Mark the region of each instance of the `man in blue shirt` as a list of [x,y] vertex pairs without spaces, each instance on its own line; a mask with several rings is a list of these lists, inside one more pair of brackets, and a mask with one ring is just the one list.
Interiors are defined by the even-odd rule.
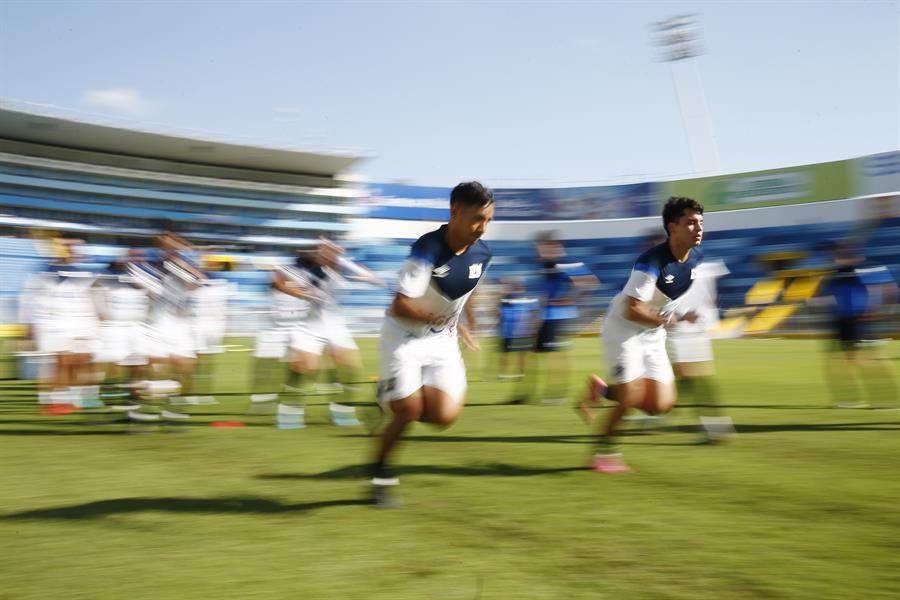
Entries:
[[[598,281],[596,277],[583,263],[567,257],[565,247],[553,232],[545,232],[537,236],[535,247],[541,270],[540,275],[541,303],[540,322],[534,347],[538,360],[542,361],[534,371],[546,371],[547,375],[544,386],[543,399],[545,403],[557,404],[565,401],[568,394],[569,369],[568,362],[561,352],[568,347],[568,335],[572,333],[572,325],[579,316],[577,301],[580,294],[596,288]],[[534,381],[526,381],[521,385],[513,403],[520,403],[537,388]]]
[[863,342],[878,333],[872,329],[884,307],[896,300],[897,288],[888,270],[882,266],[863,266],[864,258],[846,241],[835,246],[835,270],[824,283],[819,298],[814,303],[828,305],[835,343],[826,370],[833,406],[840,408],[862,408],[868,406],[862,394],[864,388],[870,401],[879,406],[896,407],[896,375],[889,361],[877,359],[876,353]]
[[612,301],[603,326],[603,344],[608,368],[616,383],[608,395],[617,402],[598,441],[598,449],[591,466],[596,472],[619,473],[630,471],[616,450],[613,439],[618,422],[630,408],[638,408],[650,414],[666,413],[674,405],[676,398],[673,370],[665,349],[666,328],[679,321],[695,322],[698,317],[695,312],[679,310],[679,300],[690,288],[697,274],[697,268],[702,261],[701,251],[697,248],[703,237],[703,208],[695,199],[672,196],[665,205],[662,216],[668,239],[642,254],[636,261],[629,279],[624,288]]

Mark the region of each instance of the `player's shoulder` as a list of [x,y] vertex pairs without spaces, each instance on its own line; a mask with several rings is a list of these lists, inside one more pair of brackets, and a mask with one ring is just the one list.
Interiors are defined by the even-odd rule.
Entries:
[[492,252],[490,248],[483,240],[479,239],[469,248],[468,252],[471,253],[474,260],[489,260],[492,256]]
[[435,263],[440,255],[444,252],[446,245],[444,234],[446,225],[438,229],[425,234],[416,240],[411,246],[410,257],[422,260],[431,263]]
[[703,250],[700,246],[696,246],[691,249],[691,253],[690,260],[695,264],[699,264],[704,262],[705,258],[705,254]]
[[668,247],[668,243],[664,242],[647,250],[639,256],[635,262],[634,269],[640,271],[658,275],[664,266],[673,259],[671,252]]

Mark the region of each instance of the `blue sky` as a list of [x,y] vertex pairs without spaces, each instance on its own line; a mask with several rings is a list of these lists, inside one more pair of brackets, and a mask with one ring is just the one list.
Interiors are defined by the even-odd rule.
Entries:
[[317,150],[346,149],[372,157],[355,170],[370,180],[445,185],[472,178],[503,186],[581,185],[691,176],[693,167],[669,64],[657,61],[649,25],[677,13],[699,13],[705,54],[697,61],[723,173],[839,159],[900,148],[900,0],[847,2],[428,2],[26,2],[0,1],[0,96],[222,137]]

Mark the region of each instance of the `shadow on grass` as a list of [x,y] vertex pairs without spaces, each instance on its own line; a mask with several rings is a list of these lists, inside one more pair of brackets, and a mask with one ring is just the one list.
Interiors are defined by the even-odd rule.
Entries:
[[122,429],[115,430],[94,428],[99,426],[93,425],[85,426],[85,429],[75,429],[72,424],[60,425],[68,428],[66,429],[5,429],[0,426],[0,437],[5,436],[30,436],[34,437],[43,436],[95,436],[102,435],[121,436],[130,433]]
[[[404,442],[429,442],[452,443],[458,442],[469,443],[487,442],[492,443],[543,443],[576,444],[590,443],[597,440],[595,434],[588,433],[586,434],[560,435],[532,436],[476,436],[454,435],[413,435],[403,438]],[[364,434],[349,434],[344,437],[372,438],[372,436]]]
[[198,513],[217,514],[229,513],[234,514],[250,513],[263,514],[273,514],[303,512],[330,507],[367,505],[371,502],[362,498],[333,500],[288,504],[269,499],[256,497],[230,497],[203,499],[168,497],[139,497],[106,500],[53,508],[36,509],[0,516],[4,520],[47,519],[66,519],[71,520],[92,519],[131,513],[146,512]]
[[[527,477],[586,470],[584,466],[574,466],[550,468],[533,468],[501,463],[492,463],[483,465],[453,466],[425,465],[412,465],[396,466],[393,470],[398,476],[423,474],[457,476]],[[318,473],[300,473],[264,474],[256,477],[260,479],[275,480],[298,480],[305,479],[322,480],[363,479],[368,476],[367,465],[352,465]]]

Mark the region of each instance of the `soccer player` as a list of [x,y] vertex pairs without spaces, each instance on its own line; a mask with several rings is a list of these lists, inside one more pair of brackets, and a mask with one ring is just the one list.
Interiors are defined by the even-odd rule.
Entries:
[[[304,253],[297,256],[294,265],[284,265],[276,268],[272,273],[272,279],[269,291],[269,325],[257,333],[254,351],[251,403],[248,414],[267,414],[273,412],[283,386],[287,381],[285,370],[282,363],[288,361],[288,350],[292,332],[307,315],[310,307],[309,301],[304,297],[296,280],[300,278],[299,273],[313,266],[312,259]],[[291,288],[292,293],[281,292],[285,288]]]
[[592,461],[592,468],[597,472],[620,473],[629,471],[617,450],[613,439],[618,423],[629,409],[638,408],[651,415],[668,412],[677,400],[673,370],[665,351],[666,328],[679,321],[696,322],[697,313],[679,311],[679,299],[690,289],[703,256],[697,247],[703,239],[703,208],[694,198],[672,197],[667,201],[662,213],[664,228],[668,237],[667,241],[648,250],[639,257],[623,290],[612,301],[603,326],[603,342],[608,369],[614,376],[616,383],[606,394],[617,402],[598,440],[598,447]]
[[[497,377],[499,381],[522,380],[526,370],[526,354],[532,345],[536,326],[539,300],[526,294],[523,284],[515,279],[503,282],[504,287],[498,310],[498,328],[501,342]],[[517,357],[511,373],[509,370],[509,358],[512,353]]]
[[[355,388],[362,366],[357,346],[337,302],[336,296],[338,289],[344,285],[345,275],[347,279],[378,285],[382,283],[381,279],[364,267],[344,257],[344,248],[323,238],[310,260],[299,261],[294,269],[277,271],[274,285],[277,290],[309,302],[309,309],[304,319],[300,320],[293,330],[290,345],[293,357],[291,367],[296,376],[292,386],[299,388],[302,380],[312,381],[319,371],[323,354],[327,351],[338,373],[343,392],[343,402],[349,404],[354,398]],[[335,424],[354,423],[356,418],[343,418],[349,411],[349,407],[336,404],[332,407],[332,419]]]
[[697,314],[698,318],[693,323],[683,319],[667,328],[667,348],[676,377],[676,385],[679,398],[692,397],[694,405],[698,407],[700,424],[702,429],[701,443],[715,443],[723,440],[734,434],[734,426],[730,417],[722,414],[719,405],[710,331],[719,323],[719,312],[717,296],[717,281],[730,272],[723,261],[705,261],[697,267],[693,284],[686,294],[681,297],[681,307]]
[[[552,232],[546,232],[539,235],[535,245],[537,257],[541,264],[542,298],[541,320],[534,349],[540,362],[547,374],[542,402],[548,404],[559,404],[567,401],[569,380],[568,359],[560,353],[568,347],[568,334],[572,333],[572,325],[580,314],[576,302],[579,295],[596,288],[599,282],[595,275],[581,262],[568,258],[563,243],[558,240]],[[523,403],[536,387],[535,381],[523,381],[512,403]]]
[[473,328],[472,313],[467,301],[485,274],[492,253],[481,239],[494,215],[493,192],[475,181],[458,184],[450,194],[450,218],[448,223],[418,239],[412,246],[410,255],[400,271],[395,297],[387,311],[381,334],[380,353],[381,372],[378,393],[381,406],[392,413],[392,419],[382,433],[375,461],[371,468],[374,503],[380,507],[396,507],[396,500],[390,491],[399,481],[389,472],[387,461],[407,426],[417,420],[446,428],[456,420],[464,404],[466,387],[466,373],[458,342],[458,336],[472,349],[479,347],[467,328],[458,321],[465,306],[469,326]]

